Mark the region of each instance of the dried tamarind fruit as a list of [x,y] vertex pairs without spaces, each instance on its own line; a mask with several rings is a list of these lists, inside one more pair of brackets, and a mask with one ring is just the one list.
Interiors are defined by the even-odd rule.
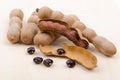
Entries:
[[85,48],[88,48],[89,44],[87,40],[83,39],[81,39],[79,35],[75,29],[72,29],[68,27],[65,27],[68,25],[63,22],[54,20],[45,20],[47,21],[44,20],[42,21],[40,21],[38,25],[39,29],[43,31],[50,31],[61,34],[62,35],[66,37],[70,40],[76,45],[81,46]]
[[89,28],[86,27],[83,23],[79,21],[75,21],[71,27],[73,28],[77,28],[82,32],[83,36],[87,38],[99,51],[108,56],[112,56],[115,55],[116,51],[116,48],[114,44],[105,38],[101,36],[97,35],[97,33],[93,30]]
[[7,34],[7,38],[11,43],[15,43],[19,42],[20,38],[21,30],[22,26],[22,22],[24,14],[23,14],[22,10],[18,9],[13,9],[10,13],[9,17],[10,19],[9,24],[9,28]]
[[32,44],[33,43],[33,39],[34,37],[37,33],[39,29],[38,28],[36,24],[34,23],[26,23],[22,29],[21,32],[21,41],[25,44]]

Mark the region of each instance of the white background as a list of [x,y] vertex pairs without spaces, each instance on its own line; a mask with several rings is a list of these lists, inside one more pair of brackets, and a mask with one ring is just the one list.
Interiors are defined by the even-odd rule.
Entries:
[[[118,0],[4,0],[0,1],[0,80],[120,80],[120,49],[119,51],[120,45],[120,28],[119,30],[120,24],[120,1]],[[24,24],[28,18],[33,11],[37,8],[39,8],[43,6],[47,6],[53,9],[54,10],[59,10],[65,14],[76,14],[80,19],[83,22],[89,27],[95,30],[98,34],[103,36],[105,37],[114,43],[117,48],[117,52],[115,56],[111,57],[107,57],[102,54],[99,52],[93,47],[88,48],[94,53],[94,55],[97,57],[98,61],[97,67],[93,70],[88,70],[78,64],[73,68],[71,69],[66,67],[65,61],[68,60],[65,58],[47,57],[42,54],[36,46],[36,50],[37,48],[36,54],[32,55],[27,55],[26,50],[29,46],[33,46],[35,45],[12,44],[7,40],[6,35],[9,25],[8,26],[9,20],[9,14],[12,9],[19,8],[23,10],[24,14]],[[32,60],[35,56],[41,56],[45,59],[46,58],[51,58],[54,60],[54,64],[50,68],[46,68],[43,64],[37,65],[34,64]],[[59,39],[56,43],[63,40]]]

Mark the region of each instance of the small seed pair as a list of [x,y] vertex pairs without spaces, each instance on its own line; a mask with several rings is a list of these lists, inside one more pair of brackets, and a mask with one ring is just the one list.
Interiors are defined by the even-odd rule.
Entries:
[[43,62],[44,65],[48,67],[49,67],[53,64],[53,60],[51,59],[45,59],[44,61],[42,57],[36,57],[32,60],[37,64],[39,64]]

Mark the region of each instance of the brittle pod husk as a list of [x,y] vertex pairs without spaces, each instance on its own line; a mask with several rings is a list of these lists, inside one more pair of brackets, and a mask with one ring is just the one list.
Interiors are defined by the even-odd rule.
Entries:
[[96,67],[97,65],[97,58],[88,50],[78,46],[71,46],[65,43],[64,42],[63,50],[64,48],[65,52],[66,53],[59,55],[55,49],[51,46],[47,45],[42,46],[41,44],[39,47],[39,48],[41,51],[42,52],[46,55],[53,56],[51,55],[55,56],[66,57],[72,59],[76,61],[80,64],[84,66],[84,67],[88,69],[92,69]]

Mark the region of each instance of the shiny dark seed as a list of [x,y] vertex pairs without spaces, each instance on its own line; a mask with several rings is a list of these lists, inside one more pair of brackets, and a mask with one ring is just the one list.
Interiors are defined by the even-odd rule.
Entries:
[[43,62],[44,65],[48,67],[49,67],[53,64],[53,60],[51,59],[45,59]]
[[60,54],[58,55],[65,54],[65,50],[61,48],[57,49],[57,53]]
[[30,54],[34,54],[35,50],[35,48],[33,47],[29,47],[27,50],[28,53]]
[[66,61],[67,66],[70,68],[74,67],[75,65],[75,61],[71,59],[70,59]]
[[43,59],[44,58],[38,57],[36,57],[32,60],[37,64],[38,64],[42,63]]

